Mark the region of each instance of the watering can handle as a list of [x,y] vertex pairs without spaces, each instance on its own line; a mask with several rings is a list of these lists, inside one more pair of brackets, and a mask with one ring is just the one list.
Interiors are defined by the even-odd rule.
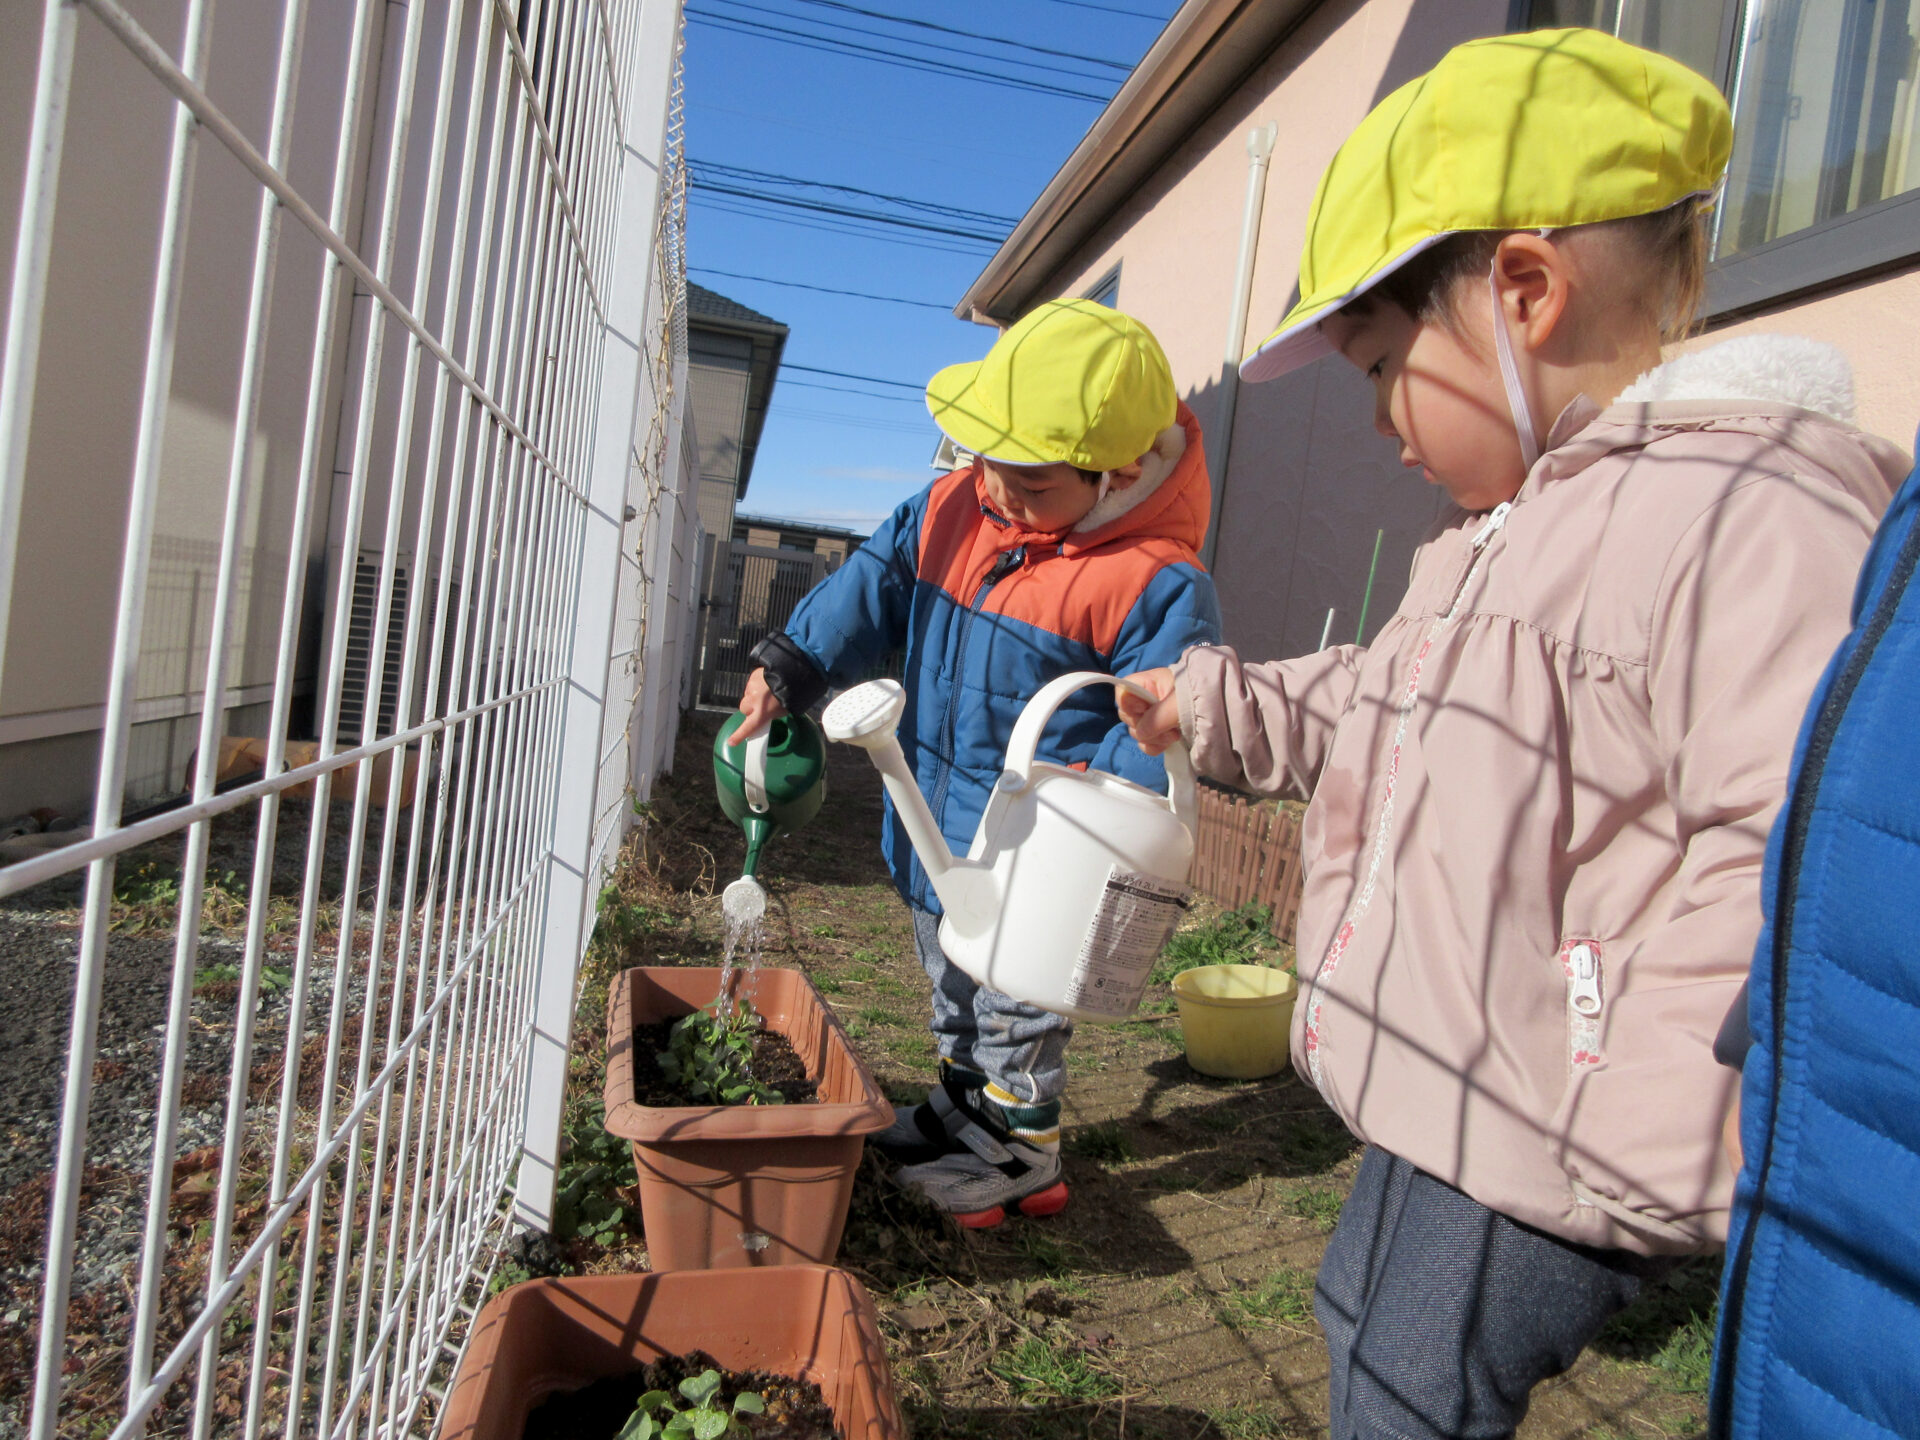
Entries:
[[770,722],[760,733],[746,741],[742,767],[743,785],[749,808],[754,814],[765,814],[770,807],[766,791],[767,755],[772,726]]
[[[1143,687],[1100,672],[1086,671],[1064,674],[1042,687],[1027,703],[1012,733],[1005,764],[1005,772],[1016,776],[1021,787],[1028,783],[1041,735],[1060,705],[1074,692],[1090,684],[1106,684],[1128,690],[1150,700],[1157,698]],[[1176,741],[1164,751],[1172,813],[1191,830],[1197,833],[1198,816],[1195,780],[1188,750],[1183,741]]]

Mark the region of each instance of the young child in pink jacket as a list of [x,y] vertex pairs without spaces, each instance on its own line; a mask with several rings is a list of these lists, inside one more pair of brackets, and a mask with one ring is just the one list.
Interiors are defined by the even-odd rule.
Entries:
[[1732,1177],[1718,1140],[1734,1087],[1710,1051],[1754,950],[1763,852],[1807,696],[1846,627],[1852,580],[1905,458],[1850,425],[1851,377],[1837,351],[1805,341],[1750,336],[1662,364],[1662,344],[1687,332],[1703,289],[1707,209],[1730,150],[1730,115],[1715,88],[1676,63],[1590,30],[1505,35],[1464,45],[1374,110],[1331,162],[1309,221],[1298,306],[1241,372],[1256,381],[1335,351],[1374,381],[1377,429],[1457,504],[1418,551],[1406,597],[1372,644],[1257,665],[1215,646],[1138,676],[1161,700],[1120,699],[1122,713],[1149,754],[1180,733],[1206,776],[1261,793],[1307,795],[1295,1064],[1369,1148],[1320,1270],[1315,1309],[1328,1338],[1333,1436],[1494,1437],[1513,1432],[1538,1381],[1561,1371],[1668,1257],[1724,1243]]

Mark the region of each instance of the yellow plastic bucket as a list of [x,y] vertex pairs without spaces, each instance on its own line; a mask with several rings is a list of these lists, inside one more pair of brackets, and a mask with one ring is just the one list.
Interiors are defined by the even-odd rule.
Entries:
[[1172,981],[1190,1067],[1204,1074],[1230,1079],[1256,1079],[1276,1074],[1287,1066],[1290,1027],[1296,994],[1295,976],[1286,971],[1257,965],[1227,964],[1202,966],[1178,973]]

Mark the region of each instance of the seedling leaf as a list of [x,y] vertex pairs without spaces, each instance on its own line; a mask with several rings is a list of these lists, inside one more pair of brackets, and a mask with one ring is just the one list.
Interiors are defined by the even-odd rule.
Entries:
[[696,1376],[689,1377],[681,1381],[678,1388],[683,1396],[697,1406],[707,1406],[721,1387],[721,1378],[717,1370],[709,1369]]

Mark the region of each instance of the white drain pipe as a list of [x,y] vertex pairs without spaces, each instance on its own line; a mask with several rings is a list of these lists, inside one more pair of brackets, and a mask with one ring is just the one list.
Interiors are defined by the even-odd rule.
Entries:
[[1224,498],[1237,404],[1239,364],[1243,355],[1248,309],[1269,165],[1277,134],[1277,124],[1270,122],[1249,131],[1247,141],[1249,164],[1246,198],[1226,344],[1220,402],[1216,412],[1216,440],[1209,450],[1212,474],[1213,515],[1200,558],[1208,568],[1213,566],[1224,509]]

